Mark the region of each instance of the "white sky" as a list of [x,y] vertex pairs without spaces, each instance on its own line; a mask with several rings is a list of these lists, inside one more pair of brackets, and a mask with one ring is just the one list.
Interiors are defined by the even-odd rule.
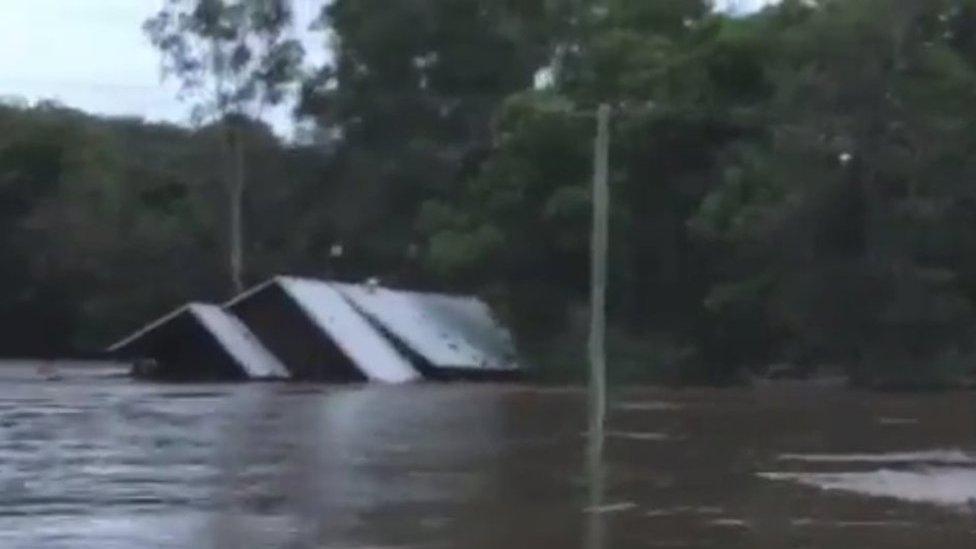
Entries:
[[[0,97],[9,96],[22,97],[32,102],[41,99],[54,99],[68,106],[97,114],[133,116],[182,123],[188,121],[188,107],[176,99],[175,82],[160,82],[159,57],[141,30],[142,22],[157,11],[163,0],[0,0]],[[302,32],[311,63],[321,63],[328,59],[322,36]],[[323,0],[294,0],[300,27],[304,28],[318,11]],[[269,116],[269,121],[282,133],[288,133],[291,126],[287,109],[280,109]],[[719,4],[734,5],[738,11],[752,9],[768,0],[719,0]]]
[[[141,30],[142,23],[158,10],[163,0],[0,0],[0,96],[22,97],[32,102],[41,99],[54,99],[68,106],[103,115],[139,116],[151,120],[163,120],[181,123],[188,122],[189,107],[176,98],[178,88],[173,81],[162,82],[160,76],[160,57]],[[303,33],[311,62],[321,63],[326,55],[322,36]],[[321,0],[295,0],[300,20],[307,23],[318,10]],[[287,108],[269,115],[269,120],[283,133],[291,127]]]
[[715,4],[718,9],[729,10],[733,12],[746,13],[758,10],[765,5],[775,2],[777,0],[715,0]]

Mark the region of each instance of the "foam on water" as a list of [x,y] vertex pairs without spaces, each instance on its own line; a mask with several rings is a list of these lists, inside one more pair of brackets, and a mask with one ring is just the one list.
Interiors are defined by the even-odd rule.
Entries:
[[976,465],[976,458],[958,449],[941,449],[927,451],[880,453],[875,454],[863,453],[837,454],[781,454],[778,460],[785,461],[816,463],[870,463],[879,464],[904,463],[955,465]]
[[971,505],[976,499],[976,469],[952,467],[926,467],[918,470],[906,471],[886,469],[868,472],[820,473],[770,472],[760,473],[759,477],[772,481],[786,481],[814,487],[826,491],[841,491],[875,497],[886,497],[914,503],[930,503],[939,505],[959,507]]

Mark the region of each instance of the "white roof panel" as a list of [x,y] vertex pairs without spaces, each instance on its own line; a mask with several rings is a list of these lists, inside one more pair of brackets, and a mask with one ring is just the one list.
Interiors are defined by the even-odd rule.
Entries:
[[288,370],[254,335],[237,317],[214,305],[192,304],[187,308],[211,333],[251,379],[282,379],[290,377]]
[[283,277],[277,280],[286,292],[292,297],[319,328],[323,330],[368,379],[392,383],[402,383],[416,380],[421,377],[406,357],[396,350],[390,342],[358,312],[329,283],[313,280]]
[[361,312],[436,367],[493,370],[517,370],[516,355],[511,334],[496,322],[489,307],[479,298],[401,291],[367,285],[334,284],[333,285]]

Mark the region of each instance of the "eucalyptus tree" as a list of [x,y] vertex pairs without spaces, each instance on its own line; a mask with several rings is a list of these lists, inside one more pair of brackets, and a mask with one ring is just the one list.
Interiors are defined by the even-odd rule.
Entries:
[[245,249],[244,198],[247,179],[245,128],[249,119],[261,119],[266,108],[283,102],[299,80],[304,49],[293,33],[294,15],[290,0],[166,0],[159,12],[144,23],[144,30],[162,55],[164,76],[176,77],[181,84],[180,96],[193,104],[192,118],[196,124],[217,123],[224,132],[225,152],[221,163],[226,187],[228,222],[228,265],[233,291],[242,291],[245,281]]

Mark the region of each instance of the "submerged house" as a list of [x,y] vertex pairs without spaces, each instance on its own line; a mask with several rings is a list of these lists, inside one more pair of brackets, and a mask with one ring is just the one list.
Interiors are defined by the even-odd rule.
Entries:
[[393,290],[373,284],[357,285],[294,277],[277,277],[238,296],[223,307],[193,304],[157,321],[113,346],[111,350],[124,356],[151,358],[160,365],[157,377],[168,379],[205,379],[286,378],[315,381],[404,383],[423,379],[507,379],[519,372],[513,341],[508,331],[496,323],[488,306],[478,298]]
[[177,381],[184,380],[203,381],[212,380],[285,379],[291,376],[283,364],[261,344],[251,331],[236,318],[215,305],[192,303],[153,322],[110,347],[108,351],[114,355],[138,359],[151,359],[155,365],[150,370],[142,373],[148,377]]
[[334,283],[334,287],[364,316],[408,357],[414,365],[428,377],[439,379],[498,379],[513,376],[519,371],[513,340],[509,331],[498,324],[486,303],[476,297],[394,290],[367,284],[359,285]]
[[238,316],[287,367],[295,378],[310,380],[335,381],[377,381],[389,383],[401,383],[421,379],[420,374],[408,359],[395,349],[391,342],[379,332],[328,282],[287,277],[277,277],[235,298],[226,305],[227,310]]

